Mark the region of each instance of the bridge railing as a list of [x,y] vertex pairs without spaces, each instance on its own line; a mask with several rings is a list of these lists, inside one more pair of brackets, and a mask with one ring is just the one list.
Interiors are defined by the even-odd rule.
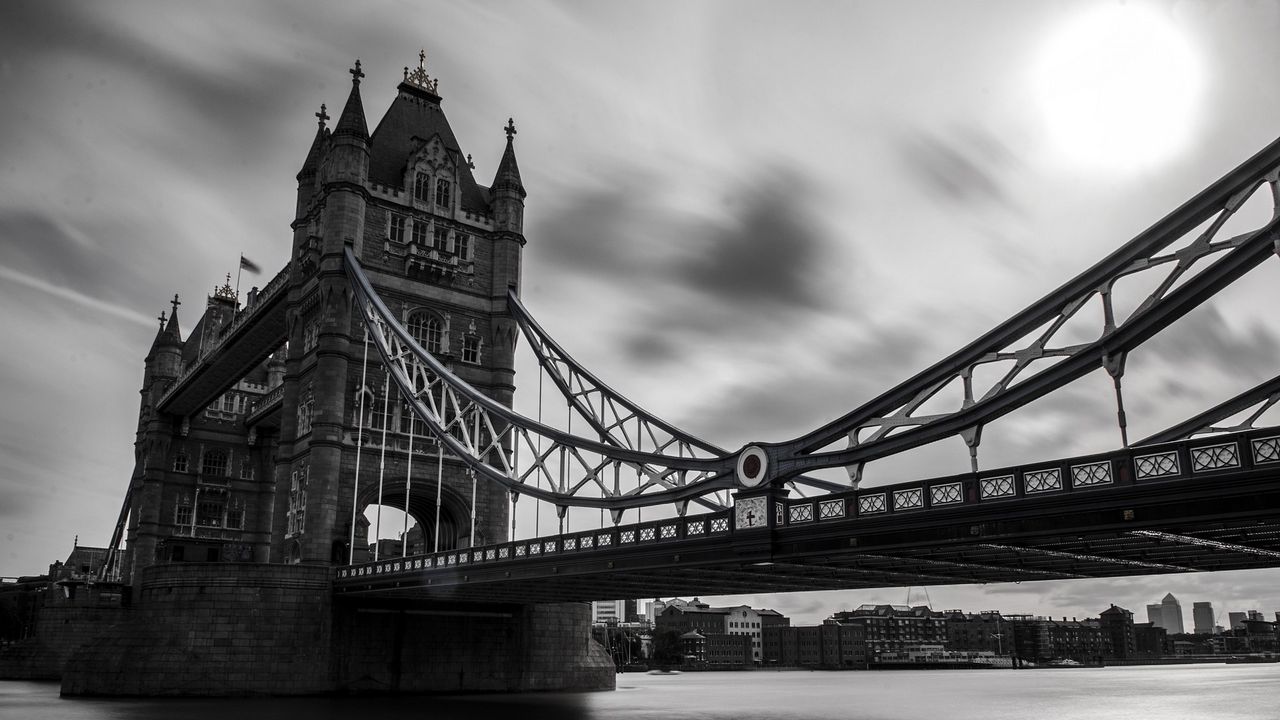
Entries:
[[281,384],[260,397],[245,416],[245,425],[252,425],[282,405],[285,384]]
[[[902,483],[775,503],[775,527],[780,530],[807,524],[865,522],[897,516],[1049,498],[1077,493],[1097,493],[1121,487],[1152,485],[1271,468],[1280,471],[1280,428],[1272,427],[1240,433],[1208,437],[957,476]],[[612,551],[728,535],[738,532],[732,510],[648,521],[640,523],[404,557],[386,558],[336,569],[337,581],[357,583],[378,577],[402,577],[436,569],[457,570],[471,565],[527,561],[547,556]],[[758,528],[742,531],[756,534]]]

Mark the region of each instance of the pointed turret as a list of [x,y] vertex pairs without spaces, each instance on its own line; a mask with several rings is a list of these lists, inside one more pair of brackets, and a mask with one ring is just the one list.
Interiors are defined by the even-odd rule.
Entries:
[[318,128],[315,137],[301,169],[296,177],[300,182],[306,177],[313,177],[318,169],[329,132],[326,126],[326,121],[331,117],[327,114],[326,107],[323,103],[319,112],[314,114],[318,119]]
[[170,342],[178,345],[182,344],[180,327],[178,317],[177,308],[181,303],[179,299],[179,295],[175,293],[173,300],[171,301],[172,311],[167,322],[164,327],[163,333],[168,336]]
[[353,78],[351,91],[333,132],[334,136],[350,136],[366,141],[369,137],[359,89],[360,81],[364,76],[360,66],[360,62],[357,58],[354,68],[350,70]]
[[505,129],[507,140],[503,156],[499,164],[492,186],[492,190],[509,189],[516,191],[521,199],[528,196],[522,184],[513,146],[513,138],[517,132],[514,125],[513,119],[509,118],[508,124]]
[[507,136],[506,147],[490,189],[496,229],[522,234],[524,199],[527,195],[522,183],[515,155],[513,141],[516,131],[513,120],[509,118],[505,131]]
[[164,376],[176,376],[176,368],[166,368],[171,355],[180,355],[182,344],[180,329],[177,313],[177,306],[181,304],[179,297],[176,293],[171,303],[172,311],[166,319],[166,314],[162,312],[158,319],[160,324],[158,330],[146,359],[148,363],[159,358],[164,358],[156,366],[157,373]]
[[298,184],[295,213],[295,222],[306,215],[314,198],[317,188],[316,178],[321,160],[327,149],[330,133],[326,126],[326,121],[330,118],[323,103],[319,112],[314,114],[318,119],[318,126],[316,134],[302,167],[296,177]]

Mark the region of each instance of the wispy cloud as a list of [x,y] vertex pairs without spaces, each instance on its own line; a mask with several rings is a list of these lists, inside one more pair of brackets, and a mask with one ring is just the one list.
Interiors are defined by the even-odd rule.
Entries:
[[62,286],[54,285],[45,281],[24,274],[0,265],[0,278],[74,304],[82,309],[111,316],[144,326],[153,327],[158,326],[158,322],[131,309],[106,302],[98,298],[91,297]]

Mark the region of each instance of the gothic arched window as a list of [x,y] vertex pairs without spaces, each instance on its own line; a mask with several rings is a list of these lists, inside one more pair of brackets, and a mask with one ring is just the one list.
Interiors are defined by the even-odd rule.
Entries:
[[407,326],[410,333],[414,338],[424,349],[433,354],[439,354],[442,350],[441,346],[443,331],[441,323],[434,315],[423,311],[418,311],[409,316]]
[[449,207],[450,203],[450,199],[451,187],[450,182],[446,179],[438,179],[436,183],[435,196],[435,204],[442,207]]
[[228,465],[228,459],[227,454],[224,450],[216,449],[204,451],[201,463],[201,474],[207,476],[221,477],[227,475]]
[[415,172],[414,196],[417,201],[427,202],[430,200],[430,178],[428,174],[423,172]]

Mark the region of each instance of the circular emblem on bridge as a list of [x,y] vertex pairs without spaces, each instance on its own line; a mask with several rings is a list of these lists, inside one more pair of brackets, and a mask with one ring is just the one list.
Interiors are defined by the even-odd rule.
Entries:
[[752,488],[760,485],[765,479],[768,466],[768,457],[765,451],[758,446],[749,446],[740,453],[737,461],[736,472],[739,483],[745,487]]

